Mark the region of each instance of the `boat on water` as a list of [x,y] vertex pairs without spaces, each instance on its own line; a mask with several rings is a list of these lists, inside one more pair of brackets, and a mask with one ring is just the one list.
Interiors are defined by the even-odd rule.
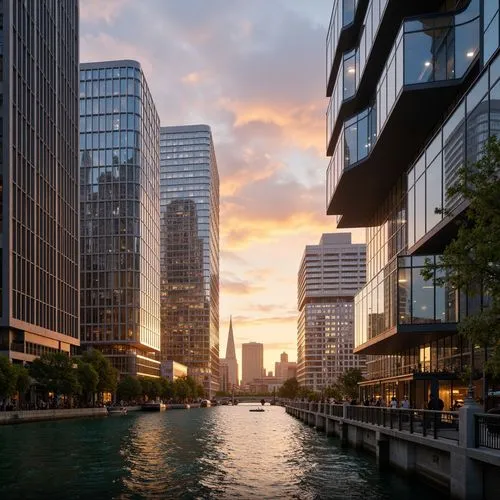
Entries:
[[256,409],[251,409],[248,411],[253,412],[264,412],[266,411],[262,408],[254,408]]
[[108,415],[126,415],[128,411],[126,407],[120,406],[108,406],[107,409]]
[[211,404],[210,400],[202,400],[200,403],[200,407],[204,408],[206,407],[210,407],[211,405]]
[[148,402],[141,405],[141,410],[146,411],[162,411],[166,410],[166,406],[164,403],[158,402]]

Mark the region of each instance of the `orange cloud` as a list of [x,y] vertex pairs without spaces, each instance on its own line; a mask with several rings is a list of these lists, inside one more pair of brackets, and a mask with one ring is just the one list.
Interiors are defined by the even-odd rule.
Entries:
[[252,122],[272,123],[283,129],[288,142],[305,149],[312,147],[323,154],[325,148],[324,131],[325,99],[316,99],[310,102],[297,103],[289,102],[250,102],[234,100],[223,98],[218,103],[221,108],[232,112],[235,117],[234,126],[237,128]]
[[130,0],[85,0],[80,3],[80,16],[82,20],[94,23],[103,20],[108,24],[111,24],[115,18],[119,16],[122,11],[126,9],[131,2]]

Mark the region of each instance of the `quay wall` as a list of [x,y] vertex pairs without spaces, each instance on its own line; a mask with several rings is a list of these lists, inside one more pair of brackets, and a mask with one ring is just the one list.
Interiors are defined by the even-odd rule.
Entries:
[[38,410],[16,411],[10,411],[0,412],[0,425],[16,424],[40,421],[55,420],[88,417],[100,417],[107,416],[107,408],[76,408],[74,409],[52,409]]
[[[408,429],[407,413],[393,420],[376,420],[380,424],[355,419],[361,414],[356,408],[345,405],[333,405],[300,403],[296,404],[290,403],[286,408],[286,412],[318,430],[340,438],[342,446],[354,447],[374,454],[380,467],[396,469],[407,475],[421,477],[437,486],[452,499],[461,500],[497,499],[500,488],[500,449],[485,448],[477,444],[475,435],[474,415],[479,410],[465,408],[453,417],[458,417],[451,432],[432,412],[424,412],[439,424],[439,432],[434,433],[430,423],[426,433],[415,424],[415,428]],[[386,417],[389,410],[384,410]]]

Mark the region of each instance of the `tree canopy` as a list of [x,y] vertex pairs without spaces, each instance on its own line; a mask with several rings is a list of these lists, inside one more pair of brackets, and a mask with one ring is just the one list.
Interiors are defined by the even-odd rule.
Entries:
[[96,349],[91,349],[84,352],[81,358],[81,360],[92,365],[98,375],[98,379],[96,391],[100,393],[105,392],[113,392],[117,389],[118,374],[117,370],[112,365],[108,358],[105,357],[102,352]]
[[69,396],[79,393],[81,389],[75,368],[73,359],[63,352],[56,352],[54,353],[44,354],[39,358],[35,359],[30,366],[30,374],[37,382],[44,386],[48,391],[53,392],[56,396],[63,395]]
[[[491,355],[486,365],[487,374],[496,378],[500,378],[500,184],[499,180],[500,164],[500,142],[494,136],[486,142],[483,154],[480,160],[459,170],[457,181],[447,191],[447,199],[461,200],[468,205],[462,216],[456,218],[457,230],[456,236],[448,245],[436,264],[427,263],[422,273],[423,277],[428,280],[434,279],[437,286],[446,286],[453,290],[459,290],[470,297],[476,297],[481,305],[475,310],[469,310],[467,316],[462,318],[459,323],[458,330],[476,345],[488,347]],[[452,218],[455,214],[446,210],[436,209],[436,211]]]
[[279,389],[278,392],[278,396],[285,398],[292,399],[296,398],[299,391],[299,385],[297,380],[294,376],[293,378],[287,379]]

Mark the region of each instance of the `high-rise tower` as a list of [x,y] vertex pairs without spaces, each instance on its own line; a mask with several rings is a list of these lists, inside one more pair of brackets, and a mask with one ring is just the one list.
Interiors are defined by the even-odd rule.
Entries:
[[264,374],[263,357],[264,359],[264,347],[262,343],[251,342],[242,344],[242,384],[250,384],[253,380],[262,378]]
[[[327,172],[327,213],[336,216],[339,228],[366,227],[367,257],[367,283],[355,298],[355,353],[367,356],[367,380],[360,385],[362,399],[380,396],[384,399],[408,397],[414,407],[423,407],[431,394],[441,397],[447,410],[463,402],[467,389],[460,379],[466,365],[470,371],[470,349],[457,332],[457,323],[482,302],[432,280],[424,280],[421,273],[426,261],[434,262],[454,237],[456,230],[455,220],[467,207],[466,200],[447,196],[448,189],[454,185],[459,169],[480,159],[487,136],[498,135],[500,102],[499,3],[495,0],[394,0],[350,2],[335,0],[327,40],[327,95],[330,99],[327,115],[327,153],[331,158]],[[473,371],[481,372],[487,353],[477,348]],[[476,395],[485,387],[478,379]]]
[[234,338],[232,322],[232,317],[230,317],[230,321],[226,351],[225,361],[228,367],[228,386],[230,389],[235,386],[239,386],[238,369],[238,364],[236,354]]
[[361,357],[353,355],[354,341],[354,296],[364,284],[366,279],[366,248],[364,244],[352,244],[350,233],[327,233],[322,235],[319,245],[308,245],[305,250],[298,274],[298,307],[299,311],[298,330],[297,377],[299,384],[314,390],[320,390],[333,385],[346,370],[355,368],[364,369],[365,359]]
[[160,279],[159,151],[159,118],[140,65],[137,61],[123,60],[82,64],[80,74],[81,225],[81,287],[82,343],[84,347],[97,347],[109,358],[122,375],[127,374],[156,377],[160,375]]
[[219,389],[219,179],[216,159],[210,127],[203,125],[162,127],[160,146],[161,178],[161,307],[162,359],[176,361],[188,366],[188,374],[202,384],[209,397]]
[[62,351],[69,353],[79,345],[79,281],[78,114],[79,4],[78,0],[39,0],[35,1],[5,0],[0,3],[0,213],[0,287],[0,352],[15,362],[31,361],[42,353]]

